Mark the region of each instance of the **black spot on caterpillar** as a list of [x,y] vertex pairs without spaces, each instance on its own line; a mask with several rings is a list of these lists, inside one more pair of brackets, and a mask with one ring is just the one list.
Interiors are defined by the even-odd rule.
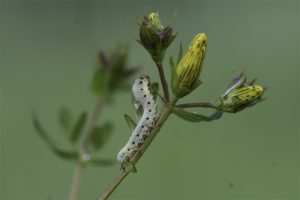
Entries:
[[148,135],[151,129],[154,125],[156,118],[156,114],[157,106],[152,94],[151,95],[149,86],[150,84],[150,80],[149,76],[144,75],[137,79],[135,81],[132,87],[133,97],[134,95],[135,100],[138,104],[142,106],[143,110],[143,114],[141,118],[125,146],[120,150],[116,158],[121,162],[125,161],[127,159],[143,144],[144,140]]

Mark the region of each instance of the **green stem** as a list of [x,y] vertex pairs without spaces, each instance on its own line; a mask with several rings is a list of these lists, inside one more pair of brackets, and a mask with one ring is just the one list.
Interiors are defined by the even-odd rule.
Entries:
[[199,107],[208,108],[212,108],[219,109],[219,108],[211,103],[205,102],[203,103],[194,103],[178,104],[177,103],[176,108],[188,108]]
[[80,186],[80,182],[82,173],[84,166],[83,162],[78,161],[78,162],[75,168],[73,178],[70,194],[70,195],[69,199],[72,200],[76,200],[78,199],[78,195]]
[[169,102],[170,100],[169,93],[168,84],[166,80],[163,68],[162,63],[161,61],[155,61],[155,63],[158,69],[161,82],[164,94],[165,102]]
[[[131,162],[135,165],[139,160],[145,152],[152,142],[159,131],[170,115],[173,107],[177,101],[177,99],[173,99],[171,103],[164,104],[163,108],[157,121],[155,126],[150,133],[148,138],[145,141],[145,142],[134,155],[130,158],[130,162]],[[130,172],[129,171],[125,171],[124,168],[121,168],[119,173],[114,179],[110,185],[107,189],[98,199],[99,200],[107,200],[110,196],[120,184],[127,176]]]
[[94,111],[87,129],[84,135],[83,134],[83,139],[81,145],[81,152],[83,156],[87,155],[88,157],[89,153],[88,150],[88,146],[90,142],[90,139],[91,133],[95,127],[100,116],[100,114],[102,110],[103,106],[103,102],[99,99],[96,104]]
[[125,172],[124,169],[120,169],[119,173],[113,180],[111,184],[108,188],[98,199],[99,200],[107,200],[110,196],[120,184],[125,178],[129,173],[130,172]]
[[81,144],[81,149],[79,155],[77,164],[74,171],[73,179],[70,192],[69,199],[70,200],[77,200],[78,198],[79,191],[80,187],[80,182],[82,174],[85,164],[90,158],[90,156],[88,150],[88,146],[90,142],[90,136],[92,131],[95,127],[98,119],[99,119],[103,106],[103,102],[99,99],[97,102],[93,112],[93,114],[90,121],[88,126],[83,136],[83,138]]

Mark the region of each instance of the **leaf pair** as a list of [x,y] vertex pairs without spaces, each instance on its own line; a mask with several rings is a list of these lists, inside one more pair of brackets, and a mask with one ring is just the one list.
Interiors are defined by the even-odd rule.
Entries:
[[[72,118],[70,113],[68,109],[64,108],[60,110],[58,117],[60,125],[67,134],[69,142],[76,143],[79,139],[83,132],[84,127],[87,120],[87,112],[82,112],[72,126]],[[78,149],[69,150],[60,146],[52,137],[43,127],[35,113],[32,114],[33,120],[33,125],[37,132],[40,136],[45,142],[51,151],[58,156],[64,159],[73,160],[77,160],[79,156]],[[100,149],[107,141],[113,130],[113,125],[109,121],[105,123],[94,127],[94,128],[90,134],[89,147],[90,149],[95,151]],[[109,160],[92,158],[90,161],[96,165],[104,165],[102,166],[110,165],[115,162]]]

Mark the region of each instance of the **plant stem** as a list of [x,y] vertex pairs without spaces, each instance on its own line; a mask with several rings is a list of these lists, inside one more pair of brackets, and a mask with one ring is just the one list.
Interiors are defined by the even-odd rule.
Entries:
[[130,172],[125,172],[125,170],[124,169],[120,169],[119,173],[114,179],[108,188],[101,196],[98,200],[107,200],[110,196],[120,184],[125,178],[129,173]]
[[162,63],[161,61],[155,61],[155,63],[158,69],[161,82],[164,94],[165,102],[169,102],[170,100],[169,93],[168,84],[166,80],[163,68]]
[[[148,138],[145,141],[145,142],[134,155],[130,158],[129,162],[131,162],[135,165],[142,156],[150,145],[157,134],[160,130],[163,125],[170,115],[171,113],[172,108],[175,104],[177,100],[178,99],[174,99],[171,103],[164,104],[163,108],[157,121],[155,126],[150,133]],[[130,172],[131,171],[125,171],[125,169],[121,168],[119,173],[114,179],[108,188],[98,199],[99,200],[107,200],[110,196],[120,184],[127,176]]]
[[84,167],[84,164],[83,163],[79,161],[76,166],[76,167],[74,171],[73,179],[71,188],[70,195],[69,199],[72,200],[77,200],[78,198],[78,196],[80,184],[81,175]]
[[208,108],[212,108],[219,109],[218,107],[213,105],[213,104],[205,102],[206,103],[193,103],[179,104],[174,107],[181,108],[188,108],[199,107]]
[[83,136],[82,142],[81,145],[81,150],[79,154],[78,161],[74,171],[73,179],[70,192],[69,199],[70,200],[77,200],[79,192],[81,176],[86,162],[87,161],[89,160],[90,156],[89,157],[88,147],[90,140],[90,136],[92,131],[96,125],[98,119],[99,119],[103,106],[103,102],[99,99],[97,102],[92,115],[91,119],[87,128]]
[[103,103],[100,98],[97,102],[95,107],[89,124],[84,135],[83,134],[83,139],[81,145],[81,151],[83,155],[89,155],[88,148],[89,143],[90,141],[90,137],[91,133],[95,127],[98,119],[102,110],[103,106]]

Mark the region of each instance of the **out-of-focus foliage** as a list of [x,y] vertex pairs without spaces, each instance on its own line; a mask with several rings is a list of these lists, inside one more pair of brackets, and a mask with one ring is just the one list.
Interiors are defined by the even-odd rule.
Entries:
[[99,63],[94,73],[91,85],[92,91],[102,99],[105,101],[109,101],[114,93],[119,90],[127,89],[130,87],[129,82],[129,78],[136,73],[139,67],[128,66],[127,62],[128,58],[128,46],[120,46],[111,52],[98,51],[98,59]]

